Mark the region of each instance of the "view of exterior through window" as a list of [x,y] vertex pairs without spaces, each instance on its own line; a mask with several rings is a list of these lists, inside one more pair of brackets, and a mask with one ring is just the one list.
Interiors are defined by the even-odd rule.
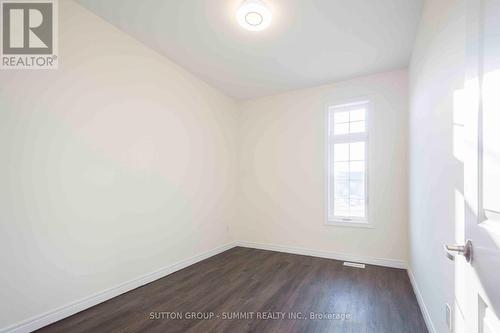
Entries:
[[367,141],[368,137],[367,130],[367,115],[369,107],[369,101],[353,103],[333,106],[329,108],[328,119],[328,223],[367,223]]

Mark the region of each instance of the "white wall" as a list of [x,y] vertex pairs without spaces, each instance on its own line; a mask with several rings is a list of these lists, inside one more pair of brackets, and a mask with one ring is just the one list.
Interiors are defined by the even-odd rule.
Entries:
[[463,208],[460,203],[463,190],[463,167],[456,144],[460,128],[454,125],[454,100],[463,84],[465,43],[464,0],[426,1],[420,25],[410,68],[410,142],[410,262],[412,271],[431,320],[437,332],[446,332],[445,313],[445,303],[449,303],[453,308],[453,296],[454,282],[453,265],[444,255],[442,246],[446,243],[454,243],[455,224],[463,218]]
[[[270,245],[325,251],[361,257],[400,260],[407,260],[407,112],[408,108],[406,71],[396,71],[351,80],[343,82],[239,103],[240,115],[239,144],[239,213],[237,235],[239,240]],[[331,226],[325,225],[325,150],[326,138],[325,113],[328,105],[366,97],[371,98],[374,106],[370,124],[369,153],[369,220],[375,225],[375,229]]]
[[19,322],[179,261],[223,245],[233,240],[227,229],[234,216],[236,153],[236,114],[234,102],[179,67],[71,1],[60,1],[60,69],[53,71],[1,71],[0,79],[0,329]]

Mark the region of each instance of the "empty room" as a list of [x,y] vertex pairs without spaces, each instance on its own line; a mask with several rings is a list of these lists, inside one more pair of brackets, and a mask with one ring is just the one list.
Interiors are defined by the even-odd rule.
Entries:
[[0,0],[0,333],[272,332],[399,333],[500,333],[500,0]]

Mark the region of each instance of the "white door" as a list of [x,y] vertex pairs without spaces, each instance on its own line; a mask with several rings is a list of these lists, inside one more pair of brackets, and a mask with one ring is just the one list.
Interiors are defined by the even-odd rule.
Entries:
[[456,262],[456,283],[455,296],[459,305],[458,309],[461,313],[455,313],[455,317],[461,316],[463,322],[455,327],[454,332],[479,333],[500,333],[500,259],[500,0],[466,0],[467,59],[466,63],[467,71],[465,83],[466,106],[465,111],[464,190],[465,208],[464,241],[471,240],[472,253],[470,263],[458,256]]

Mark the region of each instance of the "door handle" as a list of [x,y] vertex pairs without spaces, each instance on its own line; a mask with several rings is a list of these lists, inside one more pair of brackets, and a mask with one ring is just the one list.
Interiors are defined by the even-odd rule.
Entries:
[[448,258],[449,259],[453,261],[455,260],[455,256],[456,254],[463,255],[465,258],[467,262],[471,262],[472,258],[472,242],[468,239],[465,245],[452,245],[446,244],[444,247],[445,253]]

